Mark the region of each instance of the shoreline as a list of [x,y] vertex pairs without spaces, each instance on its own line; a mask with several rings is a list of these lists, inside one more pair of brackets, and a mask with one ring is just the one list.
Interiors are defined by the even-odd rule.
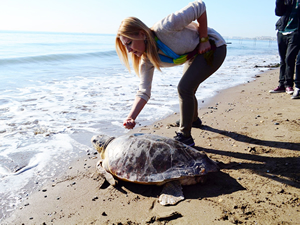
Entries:
[[[300,128],[299,101],[290,99],[290,95],[284,93],[274,94],[267,93],[271,89],[276,87],[278,78],[278,69],[271,69],[256,76],[254,81],[224,90],[199,106],[199,116],[202,120],[204,125],[201,129],[193,129],[192,134],[196,144],[195,148],[206,152],[209,157],[218,162],[221,168],[220,172],[209,176],[206,184],[189,186],[183,188],[186,199],[175,206],[167,207],[160,206],[156,201],[161,187],[145,186],[121,182],[121,188],[106,187],[103,179],[97,176],[95,166],[98,159],[98,155],[85,156],[73,162],[69,169],[23,201],[19,207],[7,218],[1,222],[5,224],[52,224],[161,224],[167,222],[171,224],[230,224],[234,223],[251,224],[278,224],[284,222],[288,224],[296,224],[300,219],[300,172]],[[180,115],[174,114],[149,126],[135,128],[131,132],[154,133],[161,136],[173,137],[177,128],[172,125]]]

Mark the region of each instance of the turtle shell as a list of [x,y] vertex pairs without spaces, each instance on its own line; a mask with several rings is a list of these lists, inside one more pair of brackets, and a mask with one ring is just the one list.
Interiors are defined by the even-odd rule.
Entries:
[[214,172],[218,171],[218,167],[206,154],[173,139],[156,135],[148,134],[134,134],[130,135],[124,135],[116,138],[107,145],[102,166],[109,172],[120,179],[136,183],[151,184],[157,184],[167,182],[167,181],[189,177],[200,176],[205,175],[210,172]]

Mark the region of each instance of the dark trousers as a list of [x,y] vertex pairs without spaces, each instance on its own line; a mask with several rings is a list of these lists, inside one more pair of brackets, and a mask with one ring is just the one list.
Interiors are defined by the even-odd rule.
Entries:
[[180,122],[179,131],[185,136],[189,136],[191,133],[192,123],[198,119],[198,105],[197,100],[195,94],[199,85],[217,70],[222,64],[226,56],[227,49],[225,44],[221,46],[216,48],[214,54],[212,63],[208,64],[203,54],[196,56],[194,60],[185,63],[184,68],[183,75],[177,87],[179,96],[180,114]]
[[299,50],[299,44],[298,31],[296,31],[292,33],[287,35],[284,35],[278,31],[277,36],[278,47],[280,59],[280,69],[279,82],[279,86],[284,87],[293,87],[293,79],[295,68],[295,60]]
[[295,87],[299,88],[300,90],[300,52],[299,50],[296,62],[296,68],[295,83]]

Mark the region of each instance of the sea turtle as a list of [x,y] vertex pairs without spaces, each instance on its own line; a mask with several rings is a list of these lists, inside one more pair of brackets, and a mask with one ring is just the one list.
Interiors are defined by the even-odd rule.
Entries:
[[215,172],[219,170],[215,162],[210,159],[206,154],[173,139],[151,134],[144,134],[138,133],[123,135],[116,138],[103,135],[93,136],[91,140],[94,147],[100,154],[101,159],[97,164],[98,172],[112,185],[116,185],[116,181],[114,177],[125,181],[143,184],[158,185],[164,185],[159,200],[160,204],[165,205],[174,205],[184,199],[181,185],[192,185],[200,182],[204,182],[204,175],[210,172]]

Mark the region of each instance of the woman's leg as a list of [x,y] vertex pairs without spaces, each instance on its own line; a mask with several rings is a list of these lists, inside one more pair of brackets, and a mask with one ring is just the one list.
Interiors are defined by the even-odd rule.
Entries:
[[[196,91],[195,92],[193,98],[194,96],[194,116],[192,121],[195,122],[198,118],[198,101],[195,95]],[[188,69],[192,63],[192,62],[190,63],[185,63],[183,70],[183,74],[185,74]]]
[[183,75],[178,85],[178,89],[180,109],[180,125],[179,130],[183,135],[187,137],[191,135],[192,122],[197,119],[197,113],[198,107],[197,100],[195,96],[198,86],[218,69],[222,64],[226,56],[226,46],[224,45],[215,49],[212,64],[208,65],[205,58],[204,58],[203,54],[197,56],[186,70]]

